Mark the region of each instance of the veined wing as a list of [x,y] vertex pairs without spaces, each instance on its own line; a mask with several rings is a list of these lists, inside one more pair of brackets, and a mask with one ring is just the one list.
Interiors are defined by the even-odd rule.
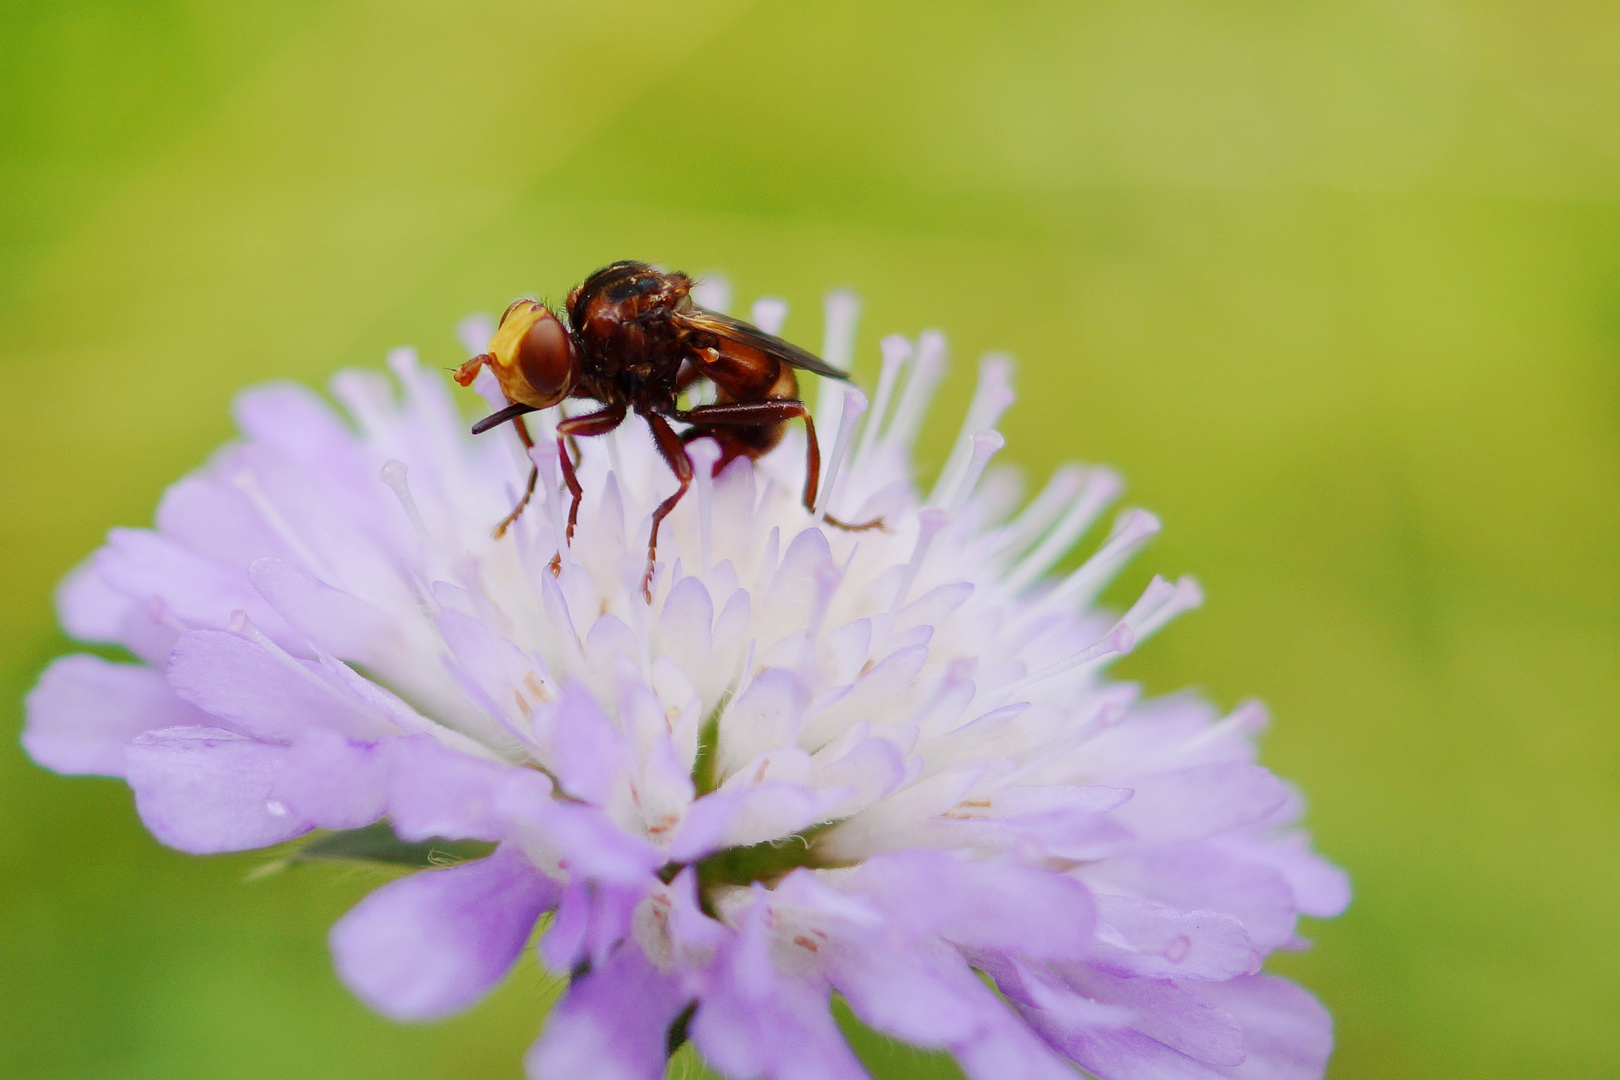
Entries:
[[678,319],[691,328],[708,332],[767,354],[793,367],[809,371],[821,376],[846,381],[850,378],[848,373],[834,367],[813,354],[776,336],[769,334],[747,322],[701,309],[679,313]]

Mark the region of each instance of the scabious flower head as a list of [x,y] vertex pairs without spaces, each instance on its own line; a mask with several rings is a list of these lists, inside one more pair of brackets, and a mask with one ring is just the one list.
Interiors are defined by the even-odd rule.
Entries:
[[[585,503],[570,547],[553,438],[539,431],[540,497],[507,535],[493,539],[530,463],[506,432],[473,439],[444,385],[402,350],[389,358],[393,376],[343,372],[331,387],[347,418],[301,387],[280,384],[244,392],[235,408],[243,438],[166,492],[153,530],[119,529],[61,588],[61,618],[75,637],[127,646],[138,665],[74,654],[52,663],[29,698],[24,745],[47,768],[125,777],[144,823],[164,844],[201,854],[306,841],[305,852],[417,861],[429,847],[461,859],[390,881],[340,920],[330,935],[338,976],[374,1009],[402,1021],[435,1018],[470,1006],[502,978],[546,916],[537,947],[545,966],[570,981],[528,1057],[529,1075],[554,1080],[661,1077],[672,1048],[689,1038],[713,1068],[732,1079],[865,1076],[828,1013],[835,992],[869,1025],[918,1046],[948,1049],[973,1080],[1074,1076],[1074,1064],[1103,1079],[1321,1076],[1332,1040],[1328,1016],[1308,993],[1260,970],[1266,953],[1295,945],[1296,914],[1335,915],[1348,900],[1344,876],[1309,851],[1296,794],[1254,761],[1262,710],[1247,704],[1224,718],[1192,695],[1147,700],[1106,666],[1200,597],[1195,583],[1155,580],[1121,618],[1092,606],[1100,587],[1159,526],[1146,511],[1128,510],[1074,572],[1046,576],[1117,498],[1121,482],[1105,468],[1064,467],[1020,510],[1012,476],[986,471],[1011,394],[1007,361],[989,357],[955,450],[927,495],[915,486],[909,453],[944,365],[943,337],[887,338],[873,400],[832,384],[817,413],[832,442],[820,504],[846,520],[882,517],[883,531],[841,532],[800,505],[805,445],[797,434],[758,463],[740,458],[712,477],[713,445],[693,442],[699,482],[664,527],[650,604],[640,594],[649,514],[674,485],[639,419],[580,445]],[[854,301],[828,298],[827,359],[848,363]],[[754,315],[771,330],[784,309],[765,304]],[[464,333],[476,353],[489,330],[471,323]]]

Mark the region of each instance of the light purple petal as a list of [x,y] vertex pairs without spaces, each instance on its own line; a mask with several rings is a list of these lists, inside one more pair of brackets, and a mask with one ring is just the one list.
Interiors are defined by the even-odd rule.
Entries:
[[1311,850],[1309,835],[1302,831],[1294,831],[1280,836],[1256,840],[1245,837],[1222,838],[1223,845],[1247,858],[1254,859],[1272,867],[1286,878],[1300,913],[1319,918],[1330,918],[1342,913],[1351,901],[1351,889],[1348,874]]
[[1183,910],[1207,909],[1239,917],[1256,949],[1267,953],[1291,941],[1295,928],[1295,894],[1284,874],[1242,848],[1200,841],[1106,860],[1085,869],[1082,876],[1102,892],[1132,895]]
[[498,983],[518,958],[539,915],[554,904],[560,889],[514,848],[504,845],[489,857],[449,869],[421,871],[377,889],[335,924],[329,937],[338,974],[347,986],[373,1009],[396,1020],[426,1020],[449,1015],[473,1004]]
[[379,715],[364,708],[358,700],[334,687],[316,667],[233,633],[205,630],[184,634],[176,644],[167,669],[167,678],[179,696],[255,738],[286,742],[310,727],[319,726],[363,738],[393,734],[396,728]]
[[1262,960],[1236,917],[1210,911],[1183,911],[1131,897],[1099,895],[1095,898],[1100,926],[1093,958],[1097,965],[1121,975],[1133,977],[1222,980],[1257,971]]
[[406,840],[423,840],[436,837],[503,840],[509,831],[508,818],[497,810],[496,801],[501,788],[514,773],[526,772],[533,783],[549,787],[542,774],[463,754],[447,748],[430,736],[416,736],[385,742],[388,765],[388,810],[396,832]]
[[235,611],[243,611],[262,631],[284,648],[300,652],[303,641],[250,585],[244,571],[206,558],[156,532],[132,529],[114,529],[96,556],[96,571],[109,587],[139,602],[159,598],[185,625],[220,628],[228,625]]
[[1096,914],[1090,891],[1077,880],[1005,860],[989,861],[961,859],[946,853],[920,850],[875,856],[858,870],[853,887],[872,895],[906,933],[935,934],[964,947],[989,949],[1042,958],[1083,957],[1092,949]]
[[208,717],[176,696],[159,672],[149,667],[113,663],[94,656],[81,654],[59,658],[46,669],[26,698],[26,724],[20,741],[37,763],[61,773],[124,776],[126,742],[143,732],[166,727],[209,724]]
[[1047,1016],[1026,1014],[1030,1024],[1047,1041],[1100,1080],[1219,1080],[1228,1074],[1223,1070],[1195,1060],[1134,1029],[1095,1028],[1064,1031],[1051,1029]]
[[165,537],[208,559],[230,566],[245,569],[252,560],[263,556],[287,554],[283,543],[267,525],[249,498],[227,478],[231,465],[226,463],[223,467],[186,477],[174,484],[164,493],[156,515],[157,530]]
[[1218,983],[1198,984],[1188,987],[1200,997],[1233,1016],[1242,1025],[1246,1057],[1242,1064],[1223,1071],[1228,1075],[1243,1080],[1320,1080],[1333,1046],[1332,1017],[1311,994],[1287,980],[1271,976],[1260,975]]
[[659,1080],[665,1075],[668,1029],[688,1002],[675,980],[654,967],[632,941],[616,948],[603,964],[573,982],[551,1012],[544,1031],[525,1058],[529,1076],[537,1080]]
[[1131,1028],[1205,1064],[1219,1066],[1240,1064],[1245,1056],[1243,1029],[1229,1013],[1207,1002],[1187,986],[1173,981],[1142,978],[1121,978],[1083,965],[1061,965],[1061,972],[1068,985],[1088,999],[1129,1009]]
[[383,667],[396,658],[404,643],[404,632],[395,618],[367,601],[321,582],[293,563],[277,558],[262,558],[248,566],[249,578],[258,591],[286,621],[323,652],[351,661]]
[[96,561],[93,557],[72,570],[57,588],[56,604],[59,617],[66,632],[79,640],[94,642],[119,642],[125,619],[136,603],[128,596],[113,589],[96,569]]
[[564,887],[553,924],[539,942],[539,953],[549,969],[558,974],[570,973],[584,961],[595,965],[603,962],[630,933],[635,910],[646,895],[659,885],[657,879],[646,873],[641,880],[627,885],[604,884],[583,878]]
[[387,808],[387,781],[385,756],[376,745],[352,741],[330,731],[317,728],[308,730],[295,741],[286,762],[272,788],[272,797],[321,827],[336,829],[358,828],[382,818]]
[[914,943],[901,950],[888,950],[858,939],[837,943],[828,959],[827,976],[862,1020],[880,1030],[917,1045],[948,1048],[971,1080],[1001,1080],[1008,1077],[1033,1080],[1073,1080],[1073,1071],[993,993],[976,977],[958,952],[941,944]]
[[272,797],[272,787],[290,752],[286,747],[258,742],[216,727],[180,726],[148,732],[131,741],[126,750],[126,776],[134,792],[137,811],[150,831],[164,844],[198,855],[251,849],[279,843],[309,830],[312,823]]
[[610,801],[617,783],[626,775],[630,759],[629,747],[588,690],[578,683],[570,683],[564,690],[550,724],[550,733],[555,755],[558,780],[569,793],[600,806]]
[[757,900],[743,915],[737,937],[722,951],[710,986],[703,994],[691,1024],[691,1036],[707,1062],[731,1080],[869,1080],[868,1075],[845,1042],[829,1011],[830,994],[825,984],[811,978],[785,974],[772,965],[764,922],[765,905]]
[[632,884],[641,882],[666,861],[665,857],[645,839],[623,832],[603,811],[581,804],[553,801],[534,819],[543,838],[563,854],[565,871],[608,883]]
[[[831,800],[825,798],[827,792],[813,792],[795,785],[768,781],[764,783],[728,787],[705,796],[691,805],[681,826],[671,840],[668,851],[669,857],[678,861],[688,861],[724,847],[742,846],[791,835],[821,820]],[[835,792],[840,801],[842,792]]]
[[271,383],[241,391],[233,402],[232,412],[238,427],[255,442],[268,446],[307,469],[320,473],[347,462],[357,448],[357,440],[339,415],[318,395],[306,387],[293,383]]
[[1289,791],[1276,777],[1262,767],[1236,762],[1203,765],[1132,779],[1135,796],[1112,813],[1113,817],[1136,835],[1140,846],[1145,847],[1194,841],[1234,829],[1261,819],[1289,799]]

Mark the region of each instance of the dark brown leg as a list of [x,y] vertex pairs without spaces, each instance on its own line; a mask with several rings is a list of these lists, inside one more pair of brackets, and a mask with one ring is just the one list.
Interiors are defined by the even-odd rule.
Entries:
[[557,427],[557,439],[560,462],[564,479],[572,498],[566,529],[565,543],[571,545],[583,492],[576,475],[574,462],[570,456],[568,444],[575,436],[589,437],[607,434],[616,428],[625,418],[627,406],[619,405],[577,417],[562,420]]
[[[508,529],[521,515],[531,500],[536,487],[538,476],[538,468],[532,461],[524,491],[516,506],[493,530],[493,537],[498,540],[504,536]],[[534,442],[523,418],[520,414],[512,418],[511,423],[518,433],[526,451],[533,448]]]
[[[775,399],[762,402],[706,405],[672,415],[679,420],[705,426],[763,427],[793,419],[803,419],[807,435],[807,471],[803,499],[805,508],[814,514],[816,493],[819,485],[820,461],[819,445],[811,415],[804,403],[796,399]],[[824,519],[836,527],[849,531],[861,531],[882,527],[881,518],[858,524],[845,523],[829,514]]]
[[687,492],[693,480],[693,467],[681,438],[660,415],[648,413],[647,418],[660,451],[679,482],[678,490],[659,504],[652,517],[649,541],[647,566],[642,585],[643,596],[647,603],[651,603],[650,585],[655,567],[657,539],[660,525]]

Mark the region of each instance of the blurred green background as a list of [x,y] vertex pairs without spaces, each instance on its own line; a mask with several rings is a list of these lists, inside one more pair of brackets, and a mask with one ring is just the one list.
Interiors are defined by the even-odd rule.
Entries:
[[[1010,457],[1037,477],[1068,456],[1116,464],[1167,526],[1115,598],[1156,570],[1197,573],[1211,598],[1124,669],[1157,692],[1197,684],[1223,705],[1257,694],[1274,709],[1267,763],[1305,787],[1320,848],[1352,871],[1358,898],[1345,918],[1307,928],[1318,948],[1274,964],[1318,992],[1338,1018],[1333,1078],[1620,1077],[1620,715],[1620,12],[1613,4],[1442,0],[1095,0],[1056,2],[582,4],[8,0],[0,25],[0,708],[15,731],[21,697],[47,659],[70,647],[54,628],[53,584],[115,524],[147,524],[162,489],[230,435],[226,403],[239,386],[278,376],[313,381],[411,342],[434,364],[458,360],[453,323],[531,289],[557,297],[595,265],[624,256],[731,274],[743,301],[766,291],[794,299],[787,335],[816,344],[822,290],[849,284],[866,299],[860,367],[870,376],[880,334],[946,328],[958,361],[924,450],[937,465],[983,349],[1012,351],[1025,393],[1005,422]],[[192,859],[161,849],[140,830],[121,783],[48,775],[5,738],[0,758],[0,1075],[27,1078],[514,1077],[549,993],[531,959],[493,999],[458,1021],[399,1030],[365,1013],[330,976],[324,929],[373,882],[357,873],[315,869],[245,884],[255,857]],[[884,1076],[942,1075],[938,1061],[866,1045]]]

